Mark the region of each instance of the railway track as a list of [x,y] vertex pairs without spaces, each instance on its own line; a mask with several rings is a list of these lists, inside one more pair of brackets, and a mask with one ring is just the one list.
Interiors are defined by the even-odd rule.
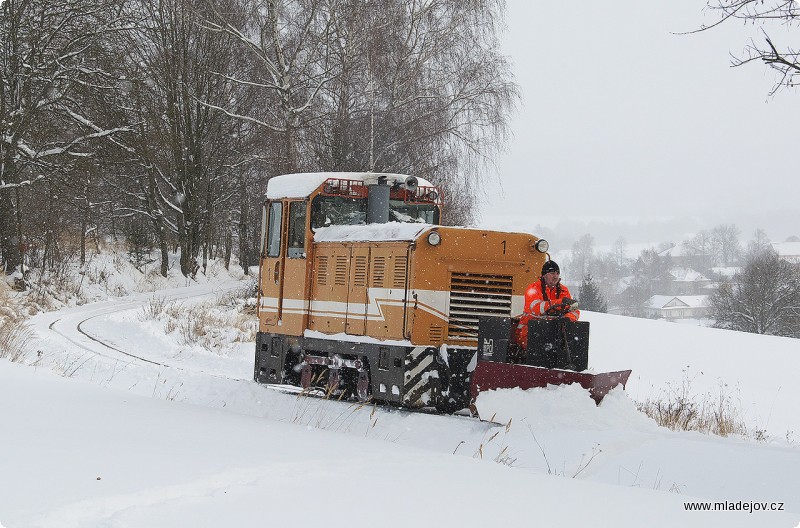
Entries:
[[[99,330],[107,328],[113,324],[103,325],[91,323],[122,312],[140,309],[157,294],[146,295],[142,294],[131,300],[119,302],[104,301],[66,310],[38,316],[34,328],[40,335],[52,332],[62,339],[97,358],[113,362],[126,361],[130,364],[148,365],[163,370],[171,369],[184,373],[189,372],[237,381],[247,381],[242,378],[237,378],[207,371],[186,365],[179,365],[159,357],[154,351],[140,350],[132,350],[116,342],[115,337],[106,334]],[[211,288],[204,286],[174,289],[159,293],[166,302],[186,300],[221,294],[239,288],[242,283],[231,281]]]

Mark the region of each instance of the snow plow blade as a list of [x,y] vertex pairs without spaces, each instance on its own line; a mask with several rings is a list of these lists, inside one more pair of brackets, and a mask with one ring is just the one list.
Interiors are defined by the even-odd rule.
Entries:
[[480,392],[495,389],[519,387],[525,389],[550,385],[563,385],[577,383],[589,392],[591,396],[598,405],[607,393],[613,388],[621,384],[624,388],[631,373],[631,370],[595,374],[517,364],[503,363],[479,360],[475,370],[472,375],[471,388],[471,395],[473,402]]

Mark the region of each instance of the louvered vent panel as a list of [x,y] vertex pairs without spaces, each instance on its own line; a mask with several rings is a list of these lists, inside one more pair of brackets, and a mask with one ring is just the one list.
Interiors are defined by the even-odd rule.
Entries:
[[429,339],[431,343],[438,343],[443,341],[443,327],[436,325],[431,325],[429,329]]
[[367,271],[368,263],[367,256],[361,255],[355,257],[354,266],[354,277],[353,282],[354,286],[363,287],[367,287]]
[[328,277],[328,256],[322,255],[317,257],[317,283],[320,285],[327,285]]
[[400,257],[395,259],[394,263],[393,276],[393,287],[395,288],[404,289],[406,285],[406,279],[407,267],[405,258]]
[[478,316],[499,316],[508,317],[511,313],[513,277],[509,276],[501,276],[474,274],[465,274],[453,273],[451,277],[449,315],[448,338],[453,340],[476,341],[478,333]]
[[382,256],[377,256],[373,258],[372,271],[372,278],[371,282],[373,288],[384,288],[384,283],[386,271],[386,257]]
[[347,285],[348,267],[348,257],[343,255],[337,255],[335,258],[334,283],[338,286],[343,286]]

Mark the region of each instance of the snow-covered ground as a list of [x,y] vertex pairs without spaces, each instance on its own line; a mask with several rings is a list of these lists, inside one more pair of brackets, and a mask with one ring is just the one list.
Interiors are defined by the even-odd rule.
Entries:
[[[492,416],[505,427],[464,416],[439,416],[315,399],[277,391],[252,382],[253,343],[226,339],[214,350],[182,340],[179,331],[166,332],[163,323],[142,316],[156,298],[187,308],[242,286],[220,274],[216,279],[188,287],[137,294],[38,315],[28,322],[36,334],[26,366],[0,360],[0,524],[5,528],[33,527],[334,526],[579,526],[800,526],[800,388],[793,380],[800,364],[800,341],[583,312],[592,325],[590,368],[596,371],[634,369],[626,391],[615,390],[598,406],[577,386],[482,393],[477,403],[482,417]],[[722,394],[737,401],[750,428],[766,431],[767,441],[668,431],[638,411],[633,402],[686,387],[699,398]],[[692,501],[726,502],[729,511],[687,511],[685,504]]]

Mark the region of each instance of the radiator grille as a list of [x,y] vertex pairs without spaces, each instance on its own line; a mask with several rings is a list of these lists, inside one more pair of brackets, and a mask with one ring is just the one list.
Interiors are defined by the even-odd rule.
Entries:
[[327,285],[328,267],[328,257],[323,255],[317,256],[317,280],[318,284],[323,285]]
[[502,276],[459,273],[453,273],[451,277],[450,292],[448,338],[452,340],[476,341],[478,333],[478,316],[498,316],[507,317],[511,315],[513,278],[509,276]]
[[429,343],[441,343],[443,340],[443,330],[442,326],[436,325],[431,325],[429,328]]
[[372,280],[371,280],[373,288],[382,288],[384,285],[384,281],[386,274],[386,258],[383,256],[377,256],[373,258],[372,276]]
[[406,280],[407,266],[405,257],[395,257],[394,265],[393,282],[393,287],[399,289],[404,289],[406,284]]
[[348,269],[349,257],[342,255],[335,255],[334,284],[338,286],[343,286],[347,285],[348,273]]
[[353,282],[354,286],[361,287],[367,287],[367,268],[368,264],[367,257],[362,255],[355,256],[354,275]]

